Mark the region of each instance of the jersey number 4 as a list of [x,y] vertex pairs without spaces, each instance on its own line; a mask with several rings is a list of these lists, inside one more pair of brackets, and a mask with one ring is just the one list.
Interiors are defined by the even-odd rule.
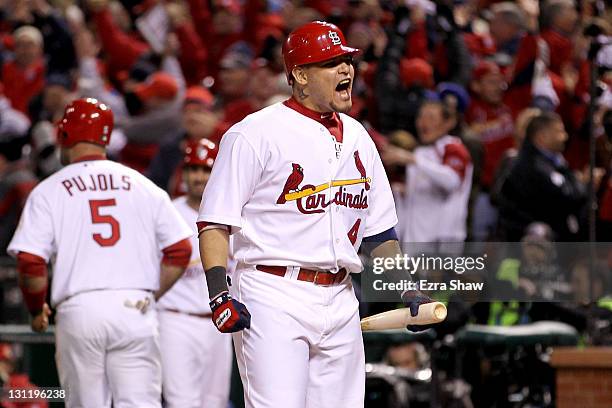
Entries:
[[355,223],[351,228],[347,234],[350,241],[354,246],[357,240],[358,234],[358,233],[361,221],[361,219],[357,219]]
[[116,202],[115,199],[107,199],[103,200],[89,200],[92,222],[94,224],[109,224],[111,228],[111,235],[107,237],[103,237],[100,233],[95,233],[92,235],[95,242],[101,246],[106,247],[115,245],[120,238],[120,226],[117,219],[110,215],[104,215],[100,214],[100,208],[105,207],[116,206]]

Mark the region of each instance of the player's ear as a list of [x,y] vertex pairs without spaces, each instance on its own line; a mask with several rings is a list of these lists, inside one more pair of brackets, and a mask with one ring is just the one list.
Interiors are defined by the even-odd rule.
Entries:
[[308,77],[307,72],[303,67],[299,66],[292,69],[292,75],[295,81],[298,85],[305,86],[308,82]]

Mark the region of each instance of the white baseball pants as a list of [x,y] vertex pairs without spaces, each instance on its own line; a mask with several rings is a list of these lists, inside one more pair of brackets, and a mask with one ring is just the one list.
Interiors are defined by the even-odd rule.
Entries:
[[251,328],[234,334],[233,339],[244,390],[246,408],[312,408],[363,407],[365,390],[365,359],[357,302],[350,279],[342,285],[324,287],[296,280],[297,270],[288,276],[280,277],[256,270],[252,267],[239,265],[231,289],[233,296],[246,305],[252,316]]
[[163,394],[166,408],[226,408],[229,400],[232,358],[231,335],[219,333],[211,319],[192,316],[181,313],[158,310],[160,333],[160,342],[162,362]]
[[[61,303],[57,309],[56,324],[56,359],[60,382],[67,395],[66,408],[110,408],[112,403],[112,408],[161,408],[161,369],[157,322],[157,317],[153,296],[150,292],[138,290],[100,290],[78,294]],[[144,313],[130,305],[149,297],[151,303]]]

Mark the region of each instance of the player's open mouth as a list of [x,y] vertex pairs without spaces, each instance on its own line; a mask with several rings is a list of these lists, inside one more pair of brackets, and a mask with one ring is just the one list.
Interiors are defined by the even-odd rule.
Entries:
[[347,78],[339,82],[335,89],[342,99],[346,100],[350,100],[351,82],[351,80]]

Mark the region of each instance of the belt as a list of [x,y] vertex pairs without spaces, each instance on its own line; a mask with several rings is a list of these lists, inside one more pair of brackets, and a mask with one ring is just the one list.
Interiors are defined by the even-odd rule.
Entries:
[[[314,283],[315,285],[328,286],[339,284],[344,281],[348,274],[345,268],[340,269],[337,273],[300,268],[298,273],[297,280]],[[283,266],[276,266],[256,265],[257,270],[278,276],[283,277],[286,275],[288,268]]]
[[191,316],[201,318],[210,318],[212,317],[212,313],[196,313],[184,312],[177,309],[171,308],[158,308],[158,310],[170,312],[175,313],[185,314]]

